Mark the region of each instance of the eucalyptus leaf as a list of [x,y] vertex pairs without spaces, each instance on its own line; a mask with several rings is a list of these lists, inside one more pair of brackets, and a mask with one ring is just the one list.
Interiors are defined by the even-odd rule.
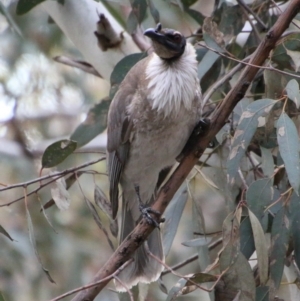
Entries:
[[19,0],[17,4],[16,11],[17,15],[22,15],[27,13],[28,12],[37,5],[45,1],[46,0]]
[[77,142],[70,140],[68,140],[64,139],[56,142],[47,147],[43,154],[42,159],[42,168],[48,168],[53,167],[64,161],[67,157],[73,153],[77,146]]
[[270,149],[265,148],[262,146],[260,146],[262,162],[261,166],[265,176],[271,179],[274,173],[274,162],[272,153]]
[[[220,267],[221,271],[229,270],[223,275],[222,279],[224,282],[227,291],[235,291],[240,292],[239,299],[237,300],[248,301],[255,301],[255,283],[252,270],[247,259],[243,255],[241,252],[233,255],[232,252],[232,245],[228,244],[223,251],[220,257]],[[236,260],[233,260],[232,256],[236,256]]]
[[109,245],[112,250],[114,251],[114,247],[112,241],[111,241],[107,232],[105,228],[102,223],[101,219],[94,205],[85,197],[84,198],[85,202],[88,208],[92,215],[94,220],[99,228],[100,229],[101,229],[104,234],[105,235]]
[[4,228],[0,225],[0,233],[2,234],[8,238],[12,241],[14,241],[14,240]]
[[264,230],[265,231],[267,227],[267,213],[264,212],[265,207],[270,204],[270,203],[273,198],[273,192],[272,181],[269,179],[259,179],[251,184],[248,189],[246,193],[246,200],[248,205],[250,209],[256,216],[261,223],[262,226]]
[[220,57],[220,55],[214,52],[210,51],[207,51],[198,66],[198,77],[200,81],[203,77],[210,69],[213,65]]
[[265,237],[264,232],[259,221],[255,215],[250,211],[252,210],[248,210],[250,220],[252,228],[254,239],[257,257],[258,265],[258,270],[261,284],[265,284],[267,282],[268,278],[268,269],[269,265],[268,260],[268,248]]
[[300,105],[300,99],[299,86],[298,82],[294,79],[293,79],[289,81],[286,87],[287,95],[295,104],[298,109]]
[[271,241],[270,264],[270,277],[275,288],[278,288],[280,285],[283,273],[285,260],[287,251],[290,231],[289,219],[288,212],[287,208],[283,207],[278,212],[275,217],[273,221],[271,235]]
[[188,198],[187,188],[187,184],[185,181],[180,187],[172,199],[170,203],[165,212],[165,221],[163,231],[163,235],[162,235],[164,255],[167,256],[170,250],[177,231],[180,220]]
[[295,194],[294,192],[290,200],[291,223],[291,229],[292,239],[294,247],[294,259],[299,269],[300,267],[300,213],[300,197]]
[[279,147],[280,154],[284,162],[285,167],[288,177],[290,183],[296,192],[298,192],[300,183],[300,161],[299,152],[300,150],[299,145],[299,141],[298,132],[296,127],[294,123],[284,111],[280,116],[277,122],[277,139]]
[[36,241],[34,233],[34,229],[30,213],[26,204],[26,214],[27,224],[29,235],[29,239],[33,248],[37,259],[42,269],[46,275],[48,279],[51,283],[55,283],[48,270],[48,269],[45,268],[41,260],[39,253],[37,249]]
[[276,102],[272,99],[260,99],[248,105],[246,111],[244,111],[241,117],[237,127],[235,133],[232,143],[230,154],[227,163],[227,170],[229,183],[232,185],[234,182],[235,176],[239,168],[241,159],[244,155],[251,140],[258,126],[258,118],[262,116],[266,116],[269,112],[272,107]]
[[118,88],[120,84],[123,80],[130,69],[139,61],[147,56],[147,54],[143,53],[135,53],[129,55],[125,57],[117,63],[111,75],[110,80],[111,87],[110,94],[110,95],[111,100],[118,89]]
[[96,137],[97,135],[101,133],[106,129],[107,123],[107,116],[110,103],[112,99],[106,98],[99,103],[90,109],[84,122],[81,123],[75,130],[70,137],[71,141],[76,141],[78,148],[86,144]]

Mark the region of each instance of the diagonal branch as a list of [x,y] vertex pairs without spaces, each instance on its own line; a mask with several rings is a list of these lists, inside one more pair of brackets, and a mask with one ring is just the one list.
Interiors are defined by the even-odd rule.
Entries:
[[[264,39],[260,44],[250,60],[250,65],[247,65],[242,73],[236,86],[232,88],[220,105],[216,109],[211,118],[211,125],[209,129],[199,140],[195,147],[185,156],[166,184],[162,187],[155,203],[152,208],[163,213],[177,190],[188,175],[209,143],[223,126],[236,105],[243,97],[246,91],[257,72],[260,69],[251,65],[261,66],[268,57],[269,53],[275,46],[276,42],[287,28],[300,9],[300,0],[292,0],[287,8],[279,17],[277,21],[267,34]],[[134,251],[138,248],[151,232],[155,228],[143,219],[126,239],[122,243],[111,257],[95,276],[92,282],[96,282],[112,274],[125,262],[130,258]],[[72,301],[92,301],[110,280],[106,280],[97,286],[81,292],[72,299]]]

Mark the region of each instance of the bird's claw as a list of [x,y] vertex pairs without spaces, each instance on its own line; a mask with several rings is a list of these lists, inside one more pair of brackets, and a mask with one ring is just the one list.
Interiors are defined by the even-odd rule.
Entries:
[[[140,205],[140,210],[142,214],[142,215],[146,220],[148,223],[154,226],[159,229],[160,229],[160,225],[159,224],[151,215],[152,214],[159,217],[162,214],[159,211],[155,210],[150,207],[147,207],[143,205]],[[162,221],[164,220],[159,220]]]

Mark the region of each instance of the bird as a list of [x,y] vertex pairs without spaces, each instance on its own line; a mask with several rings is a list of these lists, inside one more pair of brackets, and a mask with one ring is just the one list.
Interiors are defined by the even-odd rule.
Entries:
[[[109,191],[113,219],[116,219],[119,205],[119,184],[122,189],[122,210],[121,231],[119,241],[122,242],[134,228],[141,219],[141,208],[150,207],[154,201],[157,193],[157,185],[160,172],[168,167],[173,166],[185,145],[195,126],[201,118],[201,90],[197,73],[197,62],[195,49],[180,32],[173,29],[163,28],[160,23],[154,28],[150,28],[144,31],[144,35],[149,38],[153,49],[152,53],[134,65],[129,71],[120,85],[110,105],[108,115],[107,138],[107,168],[110,186]],[[162,264],[149,255],[149,251],[163,262],[164,260],[163,248],[160,230],[157,226],[143,244],[138,248],[133,256],[133,261],[117,275],[123,284],[115,282],[116,290],[121,292],[140,283],[150,283],[156,281],[164,268]]]

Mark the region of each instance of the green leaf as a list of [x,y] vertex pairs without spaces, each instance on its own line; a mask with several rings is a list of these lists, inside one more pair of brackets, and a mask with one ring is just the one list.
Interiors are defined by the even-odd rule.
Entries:
[[130,69],[139,61],[147,56],[147,54],[145,53],[135,53],[127,56],[118,62],[115,67],[111,75],[110,80],[111,87],[110,94],[110,98],[112,99],[118,88],[120,84],[123,80]]
[[277,122],[277,139],[279,147],[280,154],[283,160],[288,177],[290,183],[294,190],[298,193],[300,182],[300,173],[299,140],[298,133],[296,127],[294,123],[288,116],[285,112],[283,112]]
[[288,248],[289,234],[290,229],[289,224],[289,219],[288,212],[284,206],[278,212],[274,218],[271,233],[271,242],[270,265],[270,279],[272,280],[271,284],[274,284],[275,288],[278,288],[280,284],[282,278],[287,249]]
[[160,15],[158,10],[156,8],[152,0],[147,0],[150,12],[155,22],[155,23],[159,23],[160,19]]
[[37,5],[45,1],[46,0],[19,0],[17,4],[16,11],[17,15],[21,15],[26,13],[28,12]]
[[42,269],[45,273],[48,279],[51,283],[55,283],[49,272],[44,266],[42,263],[40,256],[38,252],[36,242],[34,233],[34,229],[30,213],[27,206],[27,202],[26,205],[26,215],[27,223],[29,234],[29,239],[33,248],[37,259]]
[[239,298],[236,300],[245,301],[254,301],[255,295],[255,283],[252,270],[248,261],[243,255],[242,253],[237,253],[235,262],[229,259],[232,255],[232,247],[229,243],[223,251],[220,257],[220,267],[221,271],[225,270],[229,267],[228,271],[223,275],[222,279],[224,282],[227,291],[235,291],[239,292]]
[[47,147],[42,157],[42,168],[48,168],[53,167],[64,161],[69,155],[73,153],[77,146],[77,142],[70,140],[68,140],[64,139],[66,140],[61,140],[54,143]]
[[8,238],[12,241],[14,241],[14,240],[4,228],[0,225],[0,233],[2,234]]
[[106,98],[99,103],[90,109],[84,122],[81,123],[75,130],[70,137],[70,140],[77,142],[77,148],[78,148],[86,144],[96,137],[97,135],[101,133],[106,129],[107,123],[107,116],[109,108],[110,103],[110,99]]
[[95,203],[111,220],[112,216],[112,211],[111,204],[108,200],[105,194],[102,190],[98,185],[95,185],[94,193],[94,197]]
[[253,232],[254,239],[257,256],[258,266],[258,270],[261,284],[265,284],[267,282],[268,278],[268,248],[265,237],[264,232],[259,221],[255,215],[250,211],[252,210],[248,210],[250,220]]
[[182,242],[182,246],[183,245],[187,247],[199,247],[207,245],[211,242],[212,238],[213,237],[202,236],[197,238],[196,238],[186,241]]
[[269,292],[270,288],[267,286],[260,286],[256,288],[256,296],[255,300],[258,301],[269,301]]
[[291,223],[291,230],[292,238],[294,246],[294,259],[299,269],[300,267],[300,213],[300,197],[295,194],[294,192],[290,200]]
[[287,94],[288,98],[294,102],[297,108],[299,108],[300,104],[300,99],[299,86],[298,82],[294,79],[293,79],[289,81],[286,87]]
[[246,111],[244,111],[241,117],[236,130],[232,143],[230,154],[227,163],[227,172],[229,176],[228,178],[231,185],[235,183],[234,182],[235,176],[239,168],[241,159],[244,155],[251,140],[258,126],[258,118],[262,116],[266,116],[269,112],[272,107],[275,103],[275,100],[271,99],[261,99],[256,101],[255,101],[248,105]]
[[0,301],[6,301],[6,300],[3,295],[1,291],[0,292]]
[[193,9],[188,8],[184,7],[184,11],[194,19],[198,24],[202,25],[205,18],[205,16],[201,13],[200,12]]
[[203,33],[203,36],[204,40],[208,47],[212,48],[212,49],[217,51],[221,53],[224,53],[225,51],[215,40],[212,36],[207,33]]
[[188,198],[187,185],[185,181],[180,187],[172,199],[169,205],[166,210],[165,214],[165,219],[163,235],[162,239],[163,241],[163,248],[165,257],[169,252],[171,247],[175,236],[176,235],[181,216],[186,204]]
[[[265,148],[260,145],[261,153],[261,159],[262,163],[261,165],[263,172],[265,176],[271,179],[271,178],[274,173],[274,162],[272,153],[270,149]],[[273,177],[272,180],[273,182]]]
[[207,51],[198,66],[198,77],[200,81],[203,77],[210,69],[213,65],[220,57],[220,55],[211,51]]
[[101,229],[104,234],[105,235],[109,245],[114,252],[114,247],[105,228],[102,224],[102,222],[100,217],[95,207],[92,202],[90,202],[85,196],[84,199],[88,208],[92,215],[94,220],[99,228],[100,229]]
[[166,301],[170,301],[174,300],[179,296],[187,294],[197,289],[197,287],[194,283],[200,284],[202,283],[213,282],[217,281],[218,277],[214,275],[212,275],[205,273],[198,273],[193,275],[187,279],[186,278],[182,278],[179,280],[177,282],[170,290],[167,298]]
[[250,221],[249,216],[246,216],[242,221],[240,225],[240,250],[247,259],[249,259],[252,255],[255,250],[255,247],[253,233]]
[[265,207],[269,204],[272,199],[273,193],[272,181],[269,179],[259,179],[251,184],[248,189],[246,193],[246,199],[248,206],[250,209],[256,216],[261,223],[264,230],[265,231],[267,227],[267,216],[264,212]]
[[146,0],[134,0],[131,6],[132,6],[132,10],[129,15],[127,22],[127,29],[129,33],[133,33],[136,29],[139,23],[140,25],[142,21],[143,21],[146,15],[147,5]]
[[[65,180],[66,184],[66,189],[68,190],[75,182],[83,173],[82,171],[78,171],[70,176]],[[52,197],[52,199],[45,203],[45,204],[41,210],[43,210],[47,209],[51,207],[55,204],[55,202]]]
[[66,187],[66,182],[64,178],[63,177],[58,179],[57,179],[51,188],[51,195],[57,206],[60,210],[66,210],[69,208],[71,200],[70,195]]

